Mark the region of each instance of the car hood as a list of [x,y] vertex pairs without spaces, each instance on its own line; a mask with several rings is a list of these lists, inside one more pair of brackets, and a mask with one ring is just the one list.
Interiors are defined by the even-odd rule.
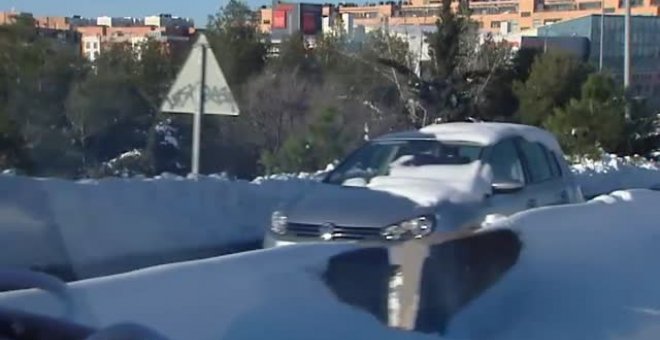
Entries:
[[359,187],[351,187],[323,184],[313,189],[288,205],[285,210],[290,222],[296,223],[315,224],[331,223],[342,226],[365,227],[382,227],[408,219],[436,212],[442,204],[459,205],[463,203],[473,203],[483,199],[483,193],[474,191],[463,183],[424,178],[415,178],[393,177],[375,177],[367,186]]

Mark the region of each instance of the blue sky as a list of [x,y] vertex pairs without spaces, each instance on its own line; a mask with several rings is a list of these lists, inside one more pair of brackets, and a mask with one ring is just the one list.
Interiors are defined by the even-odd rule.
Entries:
[[[31,12],[37,15],[54,15],[71,16],[75,14],[93,17],[106,15],[111,16],[131,16],[138,17],[162,13],[170,13],[177,16],[193,18],[197,26],[205,26],[207,15],[215,13],[220,6],[227,3],[227,0],[0,0],[0,11],[6,11],[14,8],[19,11]],[[250,6],[255,7],[272,3],[268,0],[247,0]]]

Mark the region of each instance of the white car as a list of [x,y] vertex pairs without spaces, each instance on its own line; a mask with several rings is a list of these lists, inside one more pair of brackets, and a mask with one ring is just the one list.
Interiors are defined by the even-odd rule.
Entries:
[[536,127],[515,124],[478,122],[480,123],[448,123],[429,126],[417,131],[388,134],[369,142],[351,154],[327,175],[322,186],[281,206],[272,216],[271,225],[265,239],[265,247],[309,241],[354,241],[382,243],[393,243],[416,239],[427,240],[432,243],[452,232],[477,229],[492,220],[527,209],[545,206],[583,202],[583,197],[564,158],[561,148],[552,134]]

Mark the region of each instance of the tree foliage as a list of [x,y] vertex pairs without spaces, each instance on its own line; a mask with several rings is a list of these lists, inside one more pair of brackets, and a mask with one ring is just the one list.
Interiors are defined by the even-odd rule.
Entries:
[[[569,56],[523,49],[513,53],[508,45],[480,35],[464,1],[454,13],[450,0],[443,0],[435,31],[424,37],[429,46],[429,64],[421,65],[404,35],[384,30],[371,31],[361,40],[340,32],[317,36],[313,44],[297,32],[273,49],[267,37],[259,32],[253,13],[242,1],[231,0],[209,19],[206,33],[241,110],[240,117],[203,116],[201,173],[227,172],[246,179],[265,172],[316,170],[339,158],[371,136],[430,124],[437,120],[447,121],[480,120],[512,121],[547,127],[558,135],[563,146],[573,154],[589,154],[600,148],[619,153],[642,152],[656,146],[655,126],[647,104],[624,94],[607,75],[593,74],[589,66]],[[0,168],[17,168],[30,175],[77,177],[172,173],[185,174],[189,169],[192,116],[160,113],[159,108],[188,52],[186,48],[171,48],[151,39],[135,49],[127,44],[113,44],[93,63],[81,58],[75,47],[41,35],[30,17],[20,17],[14,25],[0,26]],[[623,115],[626,104],[630,116]]]
[[342,157],[351,147],[355,147],[357,141],[354,134],[356,132],[345,128],[349,116],[340,112],[335,107],[325,107],[316,114],[310,123],[307,131],[302,134],[292,134],[284,141],[283,146],[273,153],[267,152],[263,154],[261,160],[267,172],[277,172],[314,171],[320,169]]
[[474,23],[470,21],[468,13],[464,11],[457,13],[451,9],[452,0],[443,0],[439,14],[439,18],[436,24],[436,31],[428,36],[429,49],[429,53],[434,65],[433,71],[435,76],[440,78],[449,79],[455,76],[455,72],[461,63],[461,56],[474,47],[469,41],[475,37],[470,33],[473,33]]
[[563,54],[548,53],[540,56],[534,61],[529,75],[526,81],[518,81],[514,83],[513,89],[519,100],[518,118],[522,123],[540,126],[547,118],[553,114],[555,109],[563,107],[572,99],[580,97],[580,89],[592,69],[574,57]]
[[259,33],[253,19],[253,13],[246,4],[238,0],[230,0],[227,4],[219,9],[218,13],[210,17],[207,26],[207,32],[209,40],[217,57],[229,84],[235,88],[246,82],[252,76],[259,73],[265,65],[268,48],[264,41],[264,36]]
[[582,86],[580,99],[571,99],[566,107],[556,109],[554,114],[546,118],[545,124],[548,129],[556,135],[566,152],[576,155],[596,155],[600,149],[610,152],[614,152],[621,147],[625,140],[625,101],[622,90],[616,86],[613,79],[606,75],[594,73],[590,75]]

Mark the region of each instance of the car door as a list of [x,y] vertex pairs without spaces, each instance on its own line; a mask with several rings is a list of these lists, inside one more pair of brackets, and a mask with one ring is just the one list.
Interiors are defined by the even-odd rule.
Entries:
[[493,183],[517,182],[522,184],[522,188],[508,191],[493,191],[493,194],[486,200],[486,214],[509,215],[526,209],[536,203],[537,198],[534,191],[529,189],[527,183],[528,181],[521,155],[515,139],[506,139],[492,146],[485,157],[486,163],[490,165],[493,175]]
[[528,181],[526,188],[529,196],[528,208],[569,203],[569,194],[567,190],[567,186],[563,178],[562,173],[555,155],[542,144],[528,141],[521,138],[515,141],[519,147]]
[[575,180],[571,173],[571,169],[563,158],[563,154],[546,149],[550,163],[550,166],[554,176],[556,177],[557,185],[554,189],[558,204],[567,204],[583,202],[582,194],[575,182]]

